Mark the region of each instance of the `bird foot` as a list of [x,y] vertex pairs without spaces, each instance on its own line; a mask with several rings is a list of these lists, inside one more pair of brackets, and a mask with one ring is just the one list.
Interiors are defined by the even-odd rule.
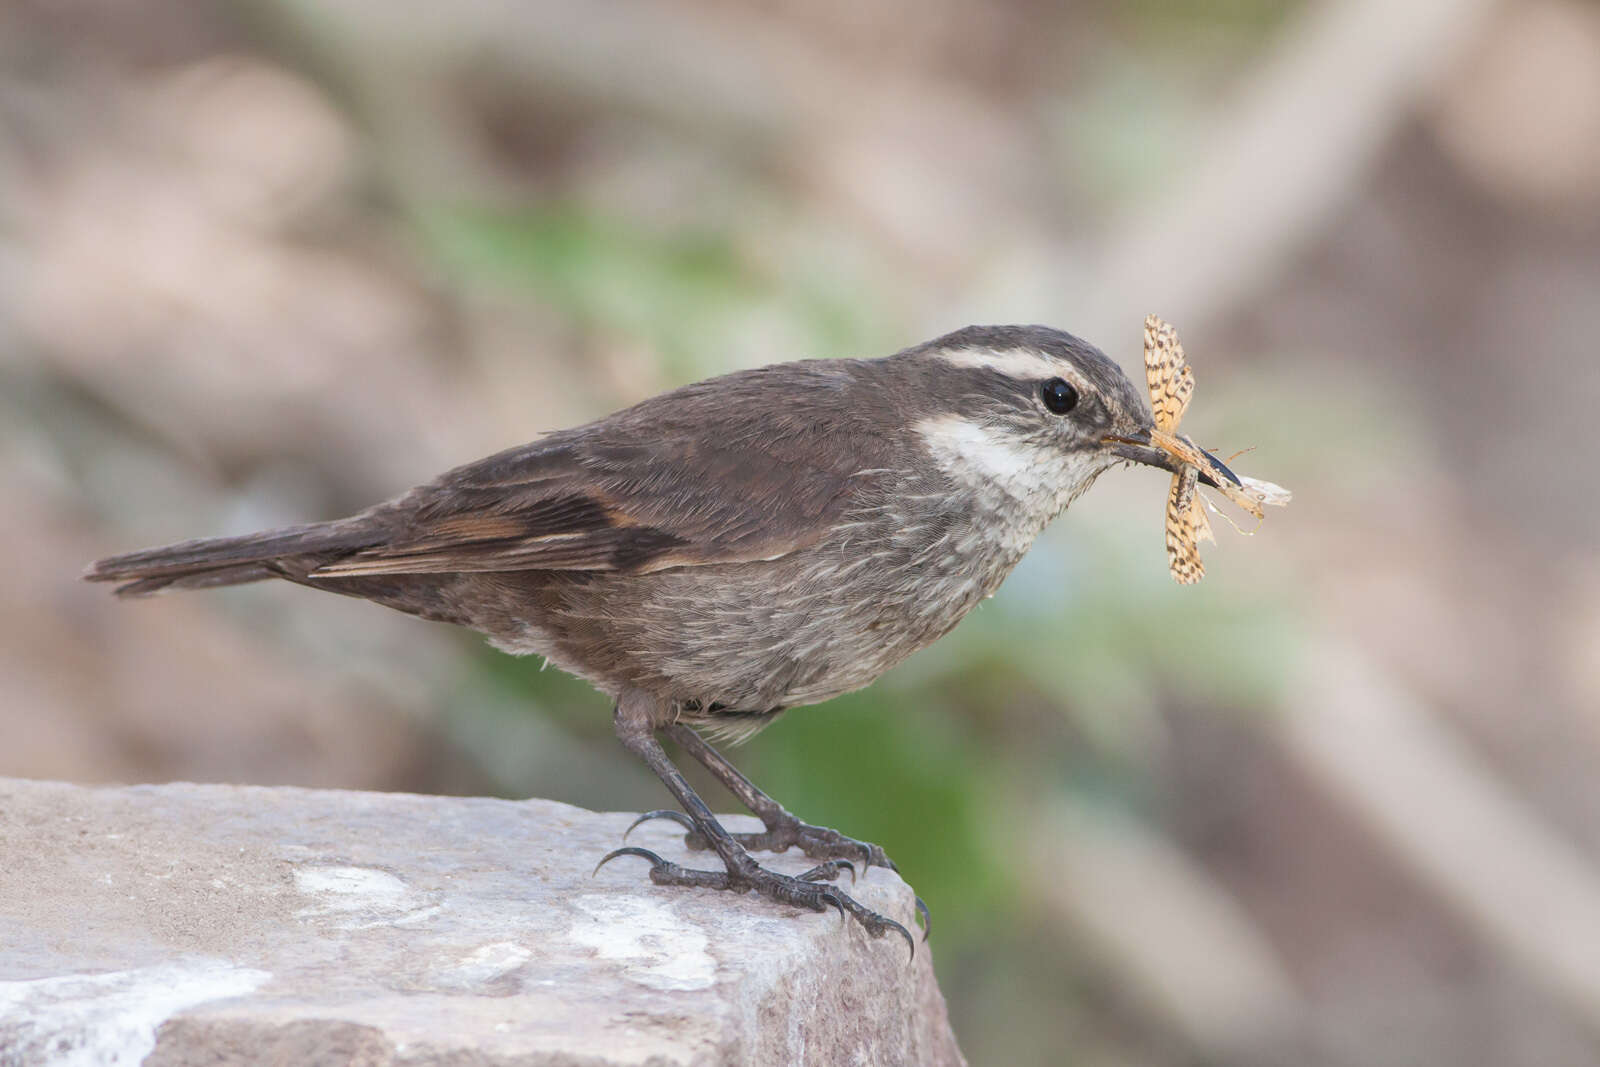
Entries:
[[617,849],[603,857],[595,870],[617,857],[627,855],[639,856],[651,862],[650,878],[654,884],[666,886],[686,886],[737,891],[752,891],[775,902],[819,912],[831,907],[836,908],[842,917],[848,913],[873,937],[877,938],[892,930],[905,938],[914,960],[915,944],[908,930],[899,923],[866,908],[836,887],[825,883],[837,877],[841,869],[849,869],[854,877],[854,866],[843,859],[831,859],[796,877],[764,869],[746,856],[747,863],[731,864],[724,871],[709,871],[683,868],[646,849],[630,846]]
[[[830,828],[806,824],[786,812],[770,819],[764,818],[765,831],[730,834],[745,850],[781,852],[797,845],[810,858],[828,861],[858,859],[865,868],[877,866],[898,872],[898,868],[880,846],[850,838]],[[623,840],[642,823],[656,819],[668,819],[686,828],[684,843],[690,850],[708,850],[712,847],[709,840],[685,813],[672,809],[659,809],[641,814],[624,832]],[[924,901],[917,896],[916,906],[922,921],[924,942],[931,932],[931,916]],[[854,865],[845,863],[855,879]]]
[[[759,832],[732,833],[732,837],[748,850],[782,852],[797,845],[809,858],[822,860],[833,859],[854,859],[868,867],[877,866],[898,872],[898,868],[880,846],[846,837],[833,829],[807,824],[785,812],[780,816],[762,817],[767,829]],[[644,813],[624,832],[624,839],[636,827],[646,821],[664,818],[677,822],[686,829],[684,844],[692,850],[707,850],[712,847],[709,840],[684,813],[669,808]]]

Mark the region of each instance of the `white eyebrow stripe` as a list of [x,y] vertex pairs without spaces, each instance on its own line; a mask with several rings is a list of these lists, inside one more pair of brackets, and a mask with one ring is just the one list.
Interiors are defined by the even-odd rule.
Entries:
[[1081,390],[1086,386],[1075,369],[1063,361],[1053,359],[1040,353],[1023,349],[994,350],[981,348],[965,348],[938,352],[937,357],[957,367],[992,370],[1012,378],[1022,380],[1045,380],[1057,377],[1066,378]]

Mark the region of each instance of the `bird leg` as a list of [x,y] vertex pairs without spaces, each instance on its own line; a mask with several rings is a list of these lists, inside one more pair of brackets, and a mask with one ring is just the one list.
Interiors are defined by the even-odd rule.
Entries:
[[834,857],[797,878],[762,868],[742,845],[720,823],[672,763],[653,734],[668,724],[658,721],[655,701],[642,693],[627,690],[619,700],[615,714],[615,728],[622,745],[648,765],[684,809],[688,823],[723,860],[724,871],[691,870],[669,862],[649,850],[630,846],[615,850],[600,860],[600,866],[621,855],[641,856],[651,862],[650,878],[655,884],[686,886],[755,892],[777,902],[816,911],[832,907],[849,914],[876,938],[891,930],[903,935],[915,953],[911,935],[901,924],[869,910],[832,885],[818,883],[837,877],[840,870],[854,868]]
[[[674,723],[662,730],[703,766],[743,804],[763,821],[766,830],[759,833],[737,833],[733,835],[745,848],[781,852],[797,845],[810,859],[856,859],[866,867],[877,866],[899,871],[880,846],[852,839],[832,829],[805,823],[760,789],[696,732],[684,724]],[[692,849],[709,848],[709,842],[691,830],[684,842]]]
[[[694,730],[680,723],[670,723],[660,728],[701,764],[742,803],[765,823],[765,831],[732,833],[731,837],[746,849],[781,852],[798,845],[807,857],[824,861],[815,871],[820,871],[830,863],[843,863],[855,875],[850,859],[859,860],[865,867],[880,866],[898,872],[898,868],[879,845],[854,840],[833,829],[804,823],[758,787]],[[694,851],[712,848],[710,840],[681,812],[660,809],[639,816],[624,835],[646,820],[666,817],[686,827],[685,845]],[[931,917],[926,904],[918,896],[915,903],[923,923],[924,941],[931,930]]]

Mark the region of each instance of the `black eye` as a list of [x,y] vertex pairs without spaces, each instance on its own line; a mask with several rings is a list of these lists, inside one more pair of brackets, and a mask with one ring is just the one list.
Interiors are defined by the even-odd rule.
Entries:
[[1041,387],[1041,397],[1048,410],[1057,415],[1067,414],[1077,405],[1079,398],[1078,392],[1070,383],[1060,378],[1053,378],[1044,382]]

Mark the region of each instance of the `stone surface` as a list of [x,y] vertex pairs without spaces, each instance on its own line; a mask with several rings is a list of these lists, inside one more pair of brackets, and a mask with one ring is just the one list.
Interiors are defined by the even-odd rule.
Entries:
[[[654,887],[642,860],[619,858],[591,878],[595,861],[618,843],[631,815],[593,813],[552,802],[181,784],[108,789],[0,778],[0,1067],[51,1063],[180,1065],[220,1063],[470,1065],[961,1064],[926,950],[910,963],[900,938],[872,939],[834,914],[801,913],[748,895]],[[874,868],[853,889],[859,901],[912,926],[912,893],[893,873]],[[687,853],[672,823],[643,825],[630,839],[680,862],[704,866],[706,855]],[[809,865],[797,852],[762,860],[792,873]]]

